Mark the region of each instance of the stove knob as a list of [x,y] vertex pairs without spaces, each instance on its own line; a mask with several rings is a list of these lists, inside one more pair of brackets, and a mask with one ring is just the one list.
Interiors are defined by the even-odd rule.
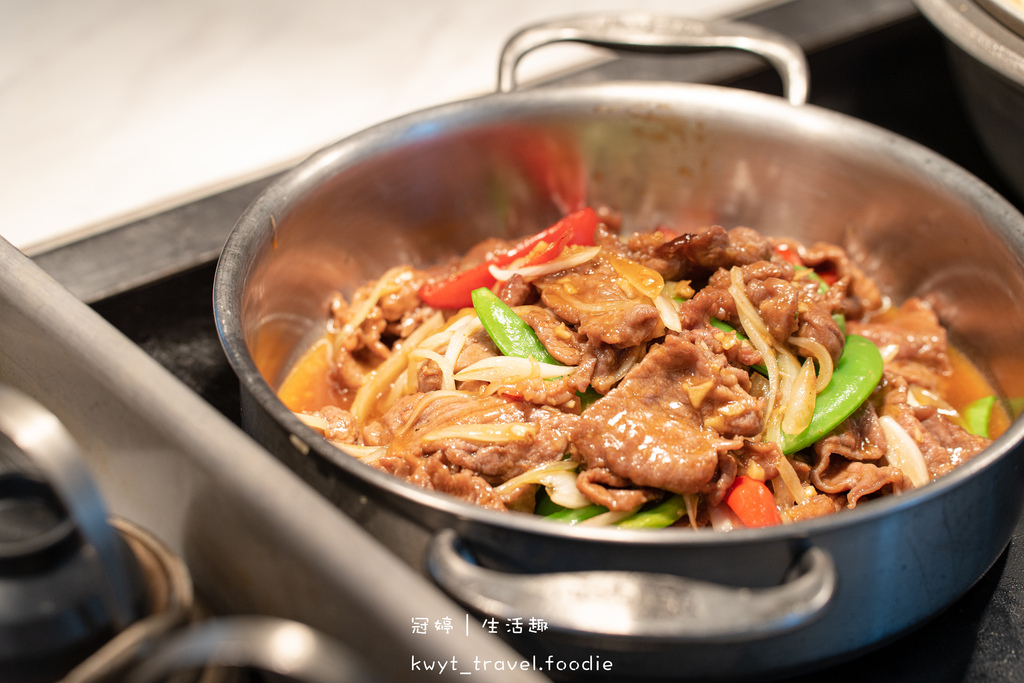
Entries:
[[56,680],[144,612],[144,579],[126,543],[107,522],[105,507],[69,433],[51,412],[22,393],[0,383],[0,671],[3,682],[31,683]]

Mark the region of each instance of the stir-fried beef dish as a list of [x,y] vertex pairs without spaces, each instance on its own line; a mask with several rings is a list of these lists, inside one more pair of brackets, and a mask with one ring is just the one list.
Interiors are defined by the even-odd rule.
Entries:
[[337,295],[326,318],[325,337],[302,358],[278,392],[289,408],[347,454],[409,482],[494,510],[538,514],[563,523],[643,528],[677,526],[723,530],[784,524],[827,515],[926,484],[975,456],[1009,420],[981,373],[954,348],[928,301],[915,298],[894,305],[839,246],[768,237],[748,227],[711,227],[682,234],[666,226],[622,236],[620,217],[611,211],[586,208],[568,215],[538,235],[519,241],[488,240],[449,264],[432,268],[395,267],[346,298]]

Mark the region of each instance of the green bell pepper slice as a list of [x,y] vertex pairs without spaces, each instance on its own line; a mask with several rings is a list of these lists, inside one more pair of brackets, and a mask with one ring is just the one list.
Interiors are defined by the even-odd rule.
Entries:
[[507,356],[532,359],[542,363],[563,365],[550,355],[532,328],[496,295],[489,288],[481,287],[472,291],[471,296],[474,308],[484,329],[501,352]]
[[994,395],[990,395],[976,400],[966,406],[963,411],[962,415],[966,424],[967,431],[974,435],[989,438],[989,426],[996,399]]
[[571,525],[575,524],[608,511],[606,507],[599,505],[593,504],[580,508],[574,509],[568,508],[564,508],[553,513],[545,515],[545,519],[567,523]]
[[639,511],[635,514],[618,522],[616,526],[634,529],[651,529],[668,527],[683,517],[686,513],[685,501],[683,495],[673,495],[648,509]]
[[814,409],[810,423],[804,431],[794,435],[783,433],[782,451],[787,455],[807,447],[826,435],[838,426],[855,411],[871,394],[881,379],[884,362],[878,349],[870,340],[858,335],[848,335],[843,352],[833,371],[832,378],[824,390],[817,395]]

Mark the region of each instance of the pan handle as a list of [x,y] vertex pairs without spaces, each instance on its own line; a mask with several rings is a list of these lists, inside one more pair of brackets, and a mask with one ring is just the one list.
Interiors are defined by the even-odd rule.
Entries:
[[606,48],[635,51],[676,53],[710,49],[729,48],[751,52],[767,60],[780,74],[786,99],[794,105],[804,104],[807,99],[809,84],[809,68],[803,51],[795,41],[781,34],[750,23],[730,21],[704,21],[680,17],[635,13],[576,16],[534,25],[524,28],[511,37],[504,47],[499,62],[498,92],[513,92],[517,86],[515,71],[519,62],[525,54],[539,47],[558,42],[579,42]]
[[643,642],[675,642],[706,643],[767,638],[807,626],[823,614],[835,591],[836,571],[831,555],[824,550],[813,546],[802,553],[781,585],[767,588],[737,588],[666,574],[625,571],[590,571],[537,574],[514,574],[484,568],[471,561],[469,551],[453,529],[443,529],[433,537],[427,551],[427,569],[440,587],[465,606],[489,617],[504,620],[515,618],[543,620],[548,632],[577,637],[598,637]]

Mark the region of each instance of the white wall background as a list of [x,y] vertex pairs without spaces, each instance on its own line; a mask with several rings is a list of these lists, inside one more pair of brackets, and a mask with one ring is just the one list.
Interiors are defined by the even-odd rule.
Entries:
[[[494,90],[498,54],[506,39],[521,26],[568,14],[606,10],[649,10],[699,18],[727,16],[768,2],[764,0],[287,0],[0,0],[0,234],[28,253],[187,201],[291,165],[319,147],[374,123],[424,107]],[[579,58],[580,53],[550,48],[524,67],[526,76]]]

